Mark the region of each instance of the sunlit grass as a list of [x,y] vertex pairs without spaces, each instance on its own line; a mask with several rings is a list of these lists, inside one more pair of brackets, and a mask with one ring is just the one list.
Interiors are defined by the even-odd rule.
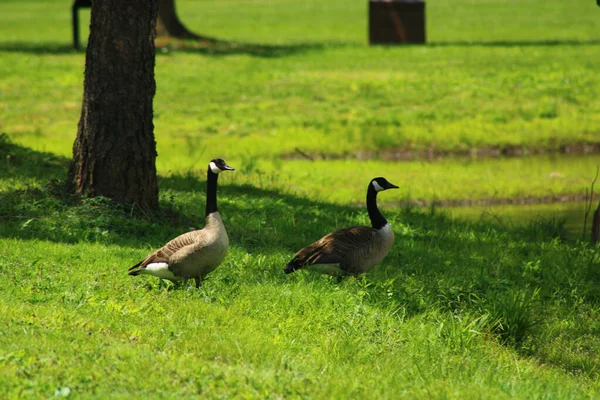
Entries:
[[[565,144],[597,142],[600,129],[598,81],[594,73],[597,45],[582,46],[541,47],[532,55],[530,48],[471,48],[466,52],[480,58],[466,59],[460,47],[374,49],[351,47],[316,50],[275,60],[242,55],[214,58],[204,55],[180,53],[157,58],[157,95],[155,101],[155,128],[159,153],[171,163],[174,153],[216,149],[232,157],[250,154],[270,158],[294,152],[296,148],[308,153],[343,154],[353,155],[362,150],[399,149],[411,151],[427,149],[452,150],[487,147],[538,147],[556,149]],[[83,54],[63,55],[21,56],[17,53],[6,53],[6,61],[0,65],[4,78],[1,98],[2,130],[22,144],[67,155],[76,132],[82,90]],[[463,62],[453,65],[448,61],[461,55]],[[39,137],[60,139],[51,143],[40,142]],[[23,75],[23,71],[37,71],[31,76]]]
[[[600,164],[600,156],[578,157],[556,157],[541,156],[537,157],[473,160],[451,159],[429,162],[423,161],[405,162],[371,161],[358,162],[349,160],[323,161],[298,160],[279,162],[262,162],[256,159],[237,159],[243,173],[231,178],[234,183],[249,183],[254,186],[268,188],[283,188],[299,195],[339,203],[364,203],[367,183],[375,176],[383,176],[400,186],[400,190],[382,194],[381,201],[390,203],[413,202],[429,203],[439,201],[445,202],[462,201],[468,204],[484,200],[534,199],[565,195],[584,197],[586,190],[594,178],[596,166]],[[203,175],[203,168],[197,171]]]
[[[597,142],[600,125],[599,80],[596,73],[598,42],[592,39],[600,27],[585,7],[571,7],[562,2],[521,2],[516,17],[501,21],[484,37],[482,21],[515,11],[511,5],[501,2],[478,5],[467,2],[460,7],[441,2],[427,3],[432,45],[401,47],[365,47],[366,30],[355,22],[365,20],[365,3],[313,2],[304,3],[276,2],[244,4],[182,1],[179,5],[195,30],[226,39],[252,28],[256,44],[280,43],[278,49],[265,47],[266,56],[240,47],[216,54],[198,50],[165,48],[158,51],[156,72],[155,125],[161,171],[179,167],[175,155],[215,149],[231,158],[249,154],[271,158],[296,151],[343,155],[367,150],[375,153],[384,149],[461,151],[481,147],[525,147],[557,149],[566,144]],[[21,144],[69,156],[79,117],[83,82],[84,54],[69,51],[68,25],[64,19],[43,18],[49,13],[62,14],[59,2],[40,10],[38,25],[56,28],[54,35],[35,36],[37,31],[22,29],[22,38],[1,40],[0,129]],[[278,40],[268,40],[247,17],[264,22],[266,29],[275,29],[266,22],[272,18],[284,22],[288,29],[278,30]],[[223,27],[235,20],[236,29],[217,30],[210,17],[201,19],[206,25],[198,26],[193,23],[195,13],[206,13]],[[471,21],[464,28],[452,31],[447,27],[460,21]],[[331,22],[317,24],[307,16],[315,13]],[[336,30],[349,38],[344,44],[334,43]],[[570,15],[559,28],[552,18],[565,14]],[[10,37],[8,24],[0,28],[4,38]],[[285,22],[289,11],[295,15],[293,24]],[[302,27],[310,36],[300,35],[294,27]],[[9,3],[9,10],[18,10],[18,3]],[[547,29],[532,36],[530,29]],[[32,23],[29,19],[20,20],[25,27]],[[296,42],[299,37],[306,41],[302,46]],[[27,19],[38,15],[28,11]],[[496,43],[499,34],[505,42]],[[229,14],[237,4],[238,12]]]

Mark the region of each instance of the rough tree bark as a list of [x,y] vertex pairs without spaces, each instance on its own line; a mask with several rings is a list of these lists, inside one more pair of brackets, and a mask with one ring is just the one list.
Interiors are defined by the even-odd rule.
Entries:
[[214,41],[216,39],[196,34],[191,31],[182,23],[177,14],[175,6],[175,0],[159,0],[159,16],[157,30],[159,34],[167,34],[176,38]]
[[154,67],[155,63],[154,36],[159,0],[104,0],[92,2],[90,33],[86,54],[86,62],[83,101],[77,136],[73,148],[73,160],[69,169],[68,182],[76,193],[108,197],[120,202],[134,204],[145,210],[158,208],[158,191],[155,162],[157,153],[153,130],[153,97],[155,93]]

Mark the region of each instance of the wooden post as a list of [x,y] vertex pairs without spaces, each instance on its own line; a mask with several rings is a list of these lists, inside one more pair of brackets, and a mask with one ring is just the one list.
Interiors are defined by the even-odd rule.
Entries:
[[425,2],[422,0],[369,0],[369,44],[420,44],[425,43]]

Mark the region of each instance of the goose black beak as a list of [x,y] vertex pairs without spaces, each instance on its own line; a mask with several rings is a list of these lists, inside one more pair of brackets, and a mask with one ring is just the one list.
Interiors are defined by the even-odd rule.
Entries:
[[226,164],[225,163],[224,170],[234,171],[235,169]]
[[399,188],[399,186],[393,184],[388,182],[389,185],[388,186],[386,189],[390,189]]

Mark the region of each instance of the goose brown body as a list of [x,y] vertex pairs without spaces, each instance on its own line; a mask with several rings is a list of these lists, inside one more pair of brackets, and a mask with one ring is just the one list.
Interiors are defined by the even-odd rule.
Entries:
[[390,250],[394,242],[394,232],[390,225],[380,213],[376,204],[376,198],[377,192],[397,187],[381,177],[371,180],[367,192],[367,207],[372,226],[354,226],[340,229],[326,235],[315,242],[299,250],[291,261],[285,266],[284,273],[290,273],[302,268],[309,269],[336,276],[351,275],[359,275],[367,272],[382,261]]
[[166,245],[147,256],[144,260],[130,268],[130,275],[145,274],[153,274],[146,268],[151,264],[166,263],[173,276],[170,280],[178,280],[197,279],[197,287],[205,276],[219,266],[225,257],[229,246],[229,240],[219,212],[209,214],[206,218],[206,226],[201,230],[196,230],[181,235],[168,242]]
[[359,275],[368,271],[383,260],[393,245],[394,239],[394,231],[390,228],[378,230],[371,227],[361,226],[348,227],[332,232],[310,245],[298,251],[290,264],[302,266],[305,268],[336,276],[349,275]]
[[214,159],[209,164],[207,184],[207,195],[205,228],[185,233],[173,239],[129,269],[129,275],[147,274],[174,281],[194,279],[197,287],[207,274],[219,266],[226,256],[229,245],[229,238],[217,207],[217,178],[219,173],[225,170],[234,170],[221,159]]

